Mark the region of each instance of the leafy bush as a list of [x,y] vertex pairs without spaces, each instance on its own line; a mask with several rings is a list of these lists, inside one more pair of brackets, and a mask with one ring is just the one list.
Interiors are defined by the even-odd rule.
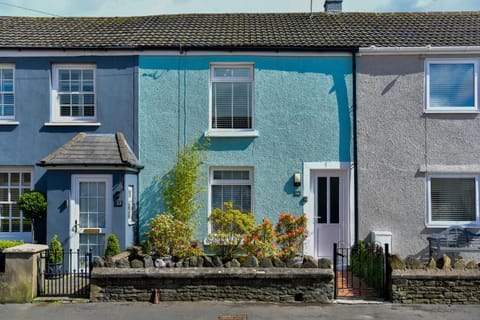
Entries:
[[18,241],[4,240],[0,240],[0,252],[3,249],[5,249],[16,246],[20,245],[24,243],[23,240]]
[[367,285],[376,289],[381,290],[383,285],[384,263],[384,258],[383,249],[379,246],[375,244],[370,244],[361,240],[352,248],[349,268],[354,275],[364,280]]
[[21,195],[17,202],[18,208],[23,211],[24,216],[30,219],[36,219],[41,218],[45,215],[47,207],[47,202],[45,197],[43,193],[36,191],[31,191],[25,193]]
[[263,218],[261,223],[250,231],[248,235],[245,238],[245,242],[244,244],[246,251],[255,256],[260,260],[266,257],[271,257],[275,255],[276,251],[276,243],[275,245],[276,233],[273,225],[267,218]]
[[145,233],[151,248],[154,253],[159,256],[171,255],[181,259],[190,256],[198,256],[200,252],[200,248],[193,248],[191,245],[191,241],[193,233],[193,228],[181,221],[174,218],[174,216],[168,213],[164,213],[153,218],[149,224],[149,231]]
[[116,255],[120,253],[120,249],[119,242],[115,234],[110,234],[108,237],[106,249],[104,255],[106,258],[115,256]]
[[243,213],[239,210],[233,209],[233,205],[232,202],[224,202],[224,210],[217,208],[213,210],[209,218],[209,219],[215,232],[209,235],[209,241],[211,244],[211,249],[224,258],[230,259],[244,250],[243,244],[245,236],[253,229],[255,222],[254,215],[251,213]]
[[63,262],[63,250],[61,244],[58,239],[57,235],[55,234],[52,238],[50,243],[49,250],[49,262],[55,264],[59,264]]
[[195,200],[196,195],[203,191],[203,188],[198,187],[197,181],[201,176],[202,155],[200,151],[205,147],[195,144],[191,146],[187,145],[182,150],[177,153],[177,161],[175,165],[160,182],[162,187],[164,200],[169,213],[171,213],[175,219],[179,220],[184,223],[191,223],[194,216],[200,207]]
[[302,253],[303,253],[303,244],[307,236],[306,227],[307,221],[305,213],[297,217],[292,215],[291,213],[281,213],[275,230],[277,234],[277,244],[279,248],[278,254],[280,258],[285,259],[291,258]]

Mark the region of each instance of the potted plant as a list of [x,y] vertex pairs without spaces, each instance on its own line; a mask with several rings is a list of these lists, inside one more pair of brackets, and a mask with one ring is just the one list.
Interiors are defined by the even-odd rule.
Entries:
[[17,202],[18,207],[22,211],[25,218],[31,219],[32,223],[32,243],[34,243],[34,223],[35,219],[40,219],[44,217],[46,213],[47,206],[47,202],[44,194],[38,191],[31,191],[25,193],[21,195]]
[[63,250],[60,242],[55,234],[52,238],[50,243],[48,255],[48,266],[47,270],[51,278],[56,278],[60,277],[62,270],[63,254]]

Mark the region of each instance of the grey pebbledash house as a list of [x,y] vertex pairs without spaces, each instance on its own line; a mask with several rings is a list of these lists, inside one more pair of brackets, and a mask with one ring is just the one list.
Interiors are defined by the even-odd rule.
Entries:
[[205,164],[205,193],[198,197],[204,208],[199,212],[200,224],[197,237],[204,240],[210,229],[207,220],[210,211],[226,200],[235,200],[243,210],[253,211],[259,221],[264,215],[274,221],[280,212],[307,213],[309,237],[304,253],[317,257],[330,257],[333,242],[352,244],[361,239],[389,242],[401,255],[421,253],[426,247],[426,236],[437,228],[456,223],[472,227],[480,226],[477,183],[479,168],[476,138],[478,127],[478,64],[480,36],[480,12],[434,13],[341,13],[341,1],[326,1],[326,13],[258,14],[200,14],[113,18],[46,18],[0,17],[0,239],[29,239],[31,226],[14,204],[19,195],[30,189],[47,192],[49,204],[45,231],[36,233],[42,243],[57,233],[66,249],[94,249],[100,255],[108,232],[119,235],[122,249],[140,239],[150,218],[165,208],[158,196],[157,176],[169,169],[180,146],[207,137],[211,140]]

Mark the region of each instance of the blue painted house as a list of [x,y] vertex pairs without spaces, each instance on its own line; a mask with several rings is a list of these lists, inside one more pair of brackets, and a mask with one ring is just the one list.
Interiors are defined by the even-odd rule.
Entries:
[[[134,93],[137,81],[137,57],[132,55],[111,56],[98,48],[79,50],[91,46],[91,39],[85,39],[85,43],[77,44],[57,30],[62,25],[74,25],[71,19],[46,19],[2,17],[0,24],[11,31],[21,29],[21,36],[7,36],[1,32],[0,70],[0,239],[9,239],[31,241],[32,224],[19,210],[16,203],[20,195],[29,190],[40,190],[48,196],[48,211],[46,219],[36,222],[36,242],[45,243],[56,233],[65,249],[93,249],[95,254],[103,254],[106,234],[113,233],[118,235],[122,248],[134,243],[135,221],[132,217],[135,208],[138,173],[141,168],[135,156],[138,147],[136,137],[136,101]],[[45,30],[43,36],[34,30]],[[26,26],[32,27],[31,32],[25,31]]]

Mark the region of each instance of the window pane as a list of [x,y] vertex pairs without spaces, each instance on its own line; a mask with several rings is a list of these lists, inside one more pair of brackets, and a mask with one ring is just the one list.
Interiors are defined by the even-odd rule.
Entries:
[[333,224],[338,224],[339,222],[339,178],[337,177],[331,177],[330,180],[330,223]]
[[227,128],[232,129],[251,128],[251,82],[220,82],[212,84],[213,96],[213,102],[212,123],[214,128]]
[[12,173],[11,176],[11,185],[14,186],[19,186],[20,180],[20,174],[18,173]]
[[2,80],[6,81],[7,80],[13,80],[13,69],[11,68],[4,68],[6,69],[1,69],[2,79]]
[[59,69],[59,79],[62,81],[66,80],[70,80],[70,74],[69,70],[65,70],[61,69],[60,71]]
[[22,183],[24,187],[26,186],[30,187],[31,181],[31,174],[29,173],[23,173],[22,175],[23,181]]
[[83,79],[84,81],[88,81],[90,80],[93,84],[93,70],[85,70],[81,71],[83,72]]
[[21,222],[19,219],[12,219],[11,222],[11,232],[20,232],[20,228]]
[[328,222],[327,219],[327,178],[325,177],[319,177],[317,181],[317,222],[322,224],[326,224]]
[[6,116],[13,116],[14,114],[14,107],[12,106],[5,106],[4,109],[3,115]]
[[70,90],[70,82],[66,81],[61,81],[59,84],[59,91],[62,92],[69,92]]
[[81,70],[70,70],[70,79],[73,80],[80,80],[81,78]]
[[0,204],[0,217],[9,217],[10,205],[6,204]]
[[13,92],[13,81],[9,80],[4,80],[3,82],[2,80],[2,85],[0,89],[0,91],[7,92]]
[[4,219],[0,219],[0,232],[8,232],[10,231],[9,226],[9,224],[10,220]]
[[431,211],[432,221],[476,221],[475,186],[475,178],[431,178]]
[[212,185],[212,210],[218,208],[224,209],[223,203],[228,202],[232,202],[234,209],[237,209],[244,213],[251,212],[251,185]]
[[23,221],[23,232],[31,232],[31,220],[25,219]]
[[214,179],[217,180],[249,180],[249,175],[250,171],[246,170],[239,171],[235,170],[236,171],[220,170],[215,170],[213,174]]
[[17,218],[21,217],[20,209],[19,208],[16,204],[12,204],[11,207],[11,216],[13,217],[17,217]]
[[432,64],[429,65],[430,83],[430,107],[473,107],[475,98],[474,93],[474,63],[454,64]]
[[4,188],[0,188],[0,201],[4,202],[8,202],[9,201],[8,194],[9,194],[8,189]]
[[8,173],[0,173],[0,186],[8,186]]

